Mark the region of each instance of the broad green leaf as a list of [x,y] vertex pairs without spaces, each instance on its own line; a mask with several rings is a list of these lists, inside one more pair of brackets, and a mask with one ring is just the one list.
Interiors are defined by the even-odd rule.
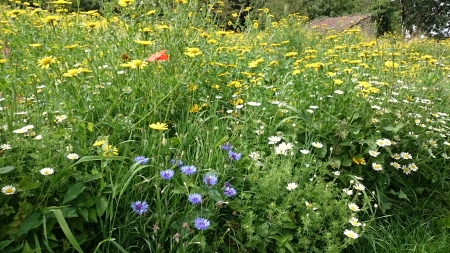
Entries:
[[19,237],[26,234],[32,229],[39,227],[42,223],[42,219],[40,219],[40,213],[38,212],[34,212],[23,222],[19,228],[17,236]]
[[78,214],[80,214],[86,222],[89,222],[88,211],[89,210],[85,207],[78,207],[77,210]]
[[86,189],[87,188],[83,185],[84,184],[80,182],[71,186],[66,193],[64,197],[63,203],[62,203],[63,205],[68,202],[74,199]]
[[5,174],[10,172],[15,169],[14,168],[13,166],[5,166],[7,167],[0,168],[0,174]]
[[103,196],[101,197],[97,197],[96,200],[96,211],[98,216],[101,217],[104,213],[105,212],[108,205],[108,203],[107,199]]
[[96,223],[98,222],[96,214],[96,212],[95,208],[89,208],[88,211],[88,218],[92,221]]
[[83,251],[74,237],[60,209],[52,209],[59,224],[64,233],[69,241],[72,245],[79,253],[83,253]]
[[266,222],[262,224],[258,226],[257,225],[255,230],[256,234],[257,234],[262,237],[267,237],[269,234],[269,224]]
[[214,188],[210,190],[209,189],[208,194],[211,198],[212,199],[217,202],[219,202],[223,201],[223,198],[219,191],[216,189]]
[[12,240],[4,240],[6,241],[1,241],[0,244],[0,250],[4,249],[6,247],[14,241]]

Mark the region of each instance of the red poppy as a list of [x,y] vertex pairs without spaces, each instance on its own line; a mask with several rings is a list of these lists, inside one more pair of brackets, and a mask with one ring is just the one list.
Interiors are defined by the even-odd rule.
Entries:
[[150,62],[157,61],[164,61],[168,60],[168,56],[169,55],[165,54],[166,50],[161,50],[161,51],[154,54],[150,55],[151,56],[147,58],[146,61]]

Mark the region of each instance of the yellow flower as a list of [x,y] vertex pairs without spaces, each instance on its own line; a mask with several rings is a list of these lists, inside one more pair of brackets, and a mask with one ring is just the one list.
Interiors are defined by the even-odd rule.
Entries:
[[154,43],[151,41],[147,41],[135,40],[135,42],[139,44],[144,46],[151,45]]
[[106,141],[105,140],[102,140],[94,142],[95,143],[91,146],[95,147],[103,145]]
[[387,61],[384,63],[384,67],[385,66],[388,68],[398,68],[399,66],[399,64],[392,61]]
[[67,49],[72,49],[77,47],[79,45],[77,44],[74,44],[65,46],[63,47]]
[[56,61],[57,60],[51,57],[53,56],[47,57],[48,56],[41,58],[43,59],[38,60],[38,66],[41,66],[42,69],[48,69],[50,65],[50,63],[55,63]]
[[77,75],[82,72],[79,70],[81,69],[71,69],[69,70],[65,73],[62,75],[65,77],[72,77]]
[[296,56],[299,54],[296,52],[289,52],[285,54],[285,58],[286,56],[287,58]]
[[194,113],[198,112],[200,108],[198,104],[194,104],[189,111],[190,113]]
[[364,159],[365,158],[359,158],[353,157],[352,160],[354,162],[357,164],[363,164],[364,165],[366,163]]
[[103,156],[117,156],[118,154],[118,150],[117,148],[112,146],[113,145],[106,145],[102,148],[103,150]]
[[141,69],[148,65],[148,63],[144,61],[140,60],[132,60],[132,61],[125,64],[121,64],[120,66],[128,68],[136,69],[137,67],[137,69]]
[[339,85],[343,83],[343,82],[345,82],[340,79],[333,79],[334,84]]
[[254,28],[257,29],[258,29],[259,25],[258,22],[254,22],[253,25]]
[[183,53],[186,55],[190,57],[194,57],[198,55],[201,55],[202,53],[202,51],[198,48],[187,48],[186,51],[188,52]]
[[47,23],[53,23],[53,22],[58,20],[62,18],[59,16],[49,15],[51,16],[48,16],[44,18],[43,19],[44,22]]
[[156,13],[156,10],[152,10],[148,12],[147,11],[146,15],[151,15]]
[[29,44],[29,46],[34,47],[39,47],[43,45],[41,44]]
[[156,130],[160,130],[161,131],[166,130],[168,129],[168,125],[166,123],[162,123],[158,122],[156,123],[150,124],[149,127]]
[[134,3],[136,1],[134,0],[119,0],[118,3],[120,6],[125,7]]

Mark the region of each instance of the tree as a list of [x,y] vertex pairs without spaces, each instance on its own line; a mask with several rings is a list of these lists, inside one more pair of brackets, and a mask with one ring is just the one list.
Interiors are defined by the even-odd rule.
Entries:
[[448,29],[450,28],[449,18],[450,14],[450,0],[394,0],[398,4],[401,12],[401,21],[403,33],[408,32],[413,36],[421,35],[423,34],[444,37],[442,36],[448,37],[449,35]]

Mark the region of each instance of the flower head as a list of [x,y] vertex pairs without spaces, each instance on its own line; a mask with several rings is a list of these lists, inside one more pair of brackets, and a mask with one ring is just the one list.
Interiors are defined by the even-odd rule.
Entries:
[[383,168],[381,164],[373,163],[372,164],[372,168],[377,171],[381,171]]
[[218,179],[217,176],[216,176],[212,174],[206,174],[203,179],[203,182],[207,185],[213,185],[217,184]]
[[355,203],[351,203],[349,204],[348,205],[349,209],[355,212],[360,211],[360,208]]
[[190,57],[194,57],[198,55],[201,55],[202,53],[202,51],[198,48],[187,48],[185,53],[184,54]]
[[323,144],[319,142],[312,142],[312,146],[316,147],[317,148],[322,148],[323,146]]
[[150,124],[149,127],[156,130],[160,130],[161,131],[166,130],[168,129],[168,125],[166,123],[162,123],[158,122],[156,123]]
[[50,175],[54,173],[54,169],[52,168],[44,168],[40,170],[40,173],[45,176],[46,176]]
[[290,191],[291,191],[297,188],[299,186],[295,183],[289,183],[287,187],[287,190]]
[[147,164],[149,160],[150,159],[143,156],[136,156],[134,159],[135,162],[140,164],[143,165]]
[[164,61],[168,60],[168,57],[166,53],[165,55],[166,50],[161,50],[161,51],[151,55],[145,60],[149,62],[158,61]]
[[195,173],[197,169],[196,168],[196,167],[192,165],[188,165],[186,166],[182,166],[180,169],[182,172],[183,173],[187,175],[191,175]]
[[205,230],[210,226],[210,222],[206,219],[201,217],[196,217],[194,221],[194,225],[197,230]]
[[165,170],[161,171],[160,170],[160,175],[162,179],[169,180],[174,176],[174,171],[170,169]]
[[359,236],[357,233],[351,230],[346,229],[344,232],[344,234],[348,237],[353,239],[357,239]]
[[236,195],[237,193],[235,189],[231,187],[225,187],[224,191],[224,195],[228,197],[232,197]]
[[56,59],[51,56],[47,57],[48,56],[44,57],[38,60],[38,66],[41,66],[42,69],[47,69],[49,68],[51,63],[55,63],[56,61]]
[[221,144],[221,149],[227,151],[231,150],[233,146],[229,143],[228,142],[226,143],[222,145]]
[[15,187],[11,185],[9,185],[2,187],[2,189],[1,190],[4,195],[11,195],[15,193],[16,192],[16,188]]
[[71,160],[75,160],[79,158],[79,155],[75,153],[71,153],[67,155],[67,158]]
[[131,204],[131,207],[136,214],[141,215],[146,212],[147,212],[149,206],[146,201],[136,201]]
[[188,197],[189,202],[195,205],[198,204],[200,204],[202,201],[202,196],[200,194],[194,193],[192,195],[191,193]]
[[232,161],[236,161],[240,160],[242,155],[240,153],[236,153],[231,150],[228,151],[229,157],[229,159],[230,157]]
[[350,224],[357,227],[362,225],[358,220],[357,218],[353,217],[351,217],[349,221]]
[[183,165],[183,162],[180,160],[175,159],[171,159],[170,163],[173,165],[178,167]]
[[275,144],[281,141],[281,137],[277,136],[270,136],[269,139],[269,144]]

